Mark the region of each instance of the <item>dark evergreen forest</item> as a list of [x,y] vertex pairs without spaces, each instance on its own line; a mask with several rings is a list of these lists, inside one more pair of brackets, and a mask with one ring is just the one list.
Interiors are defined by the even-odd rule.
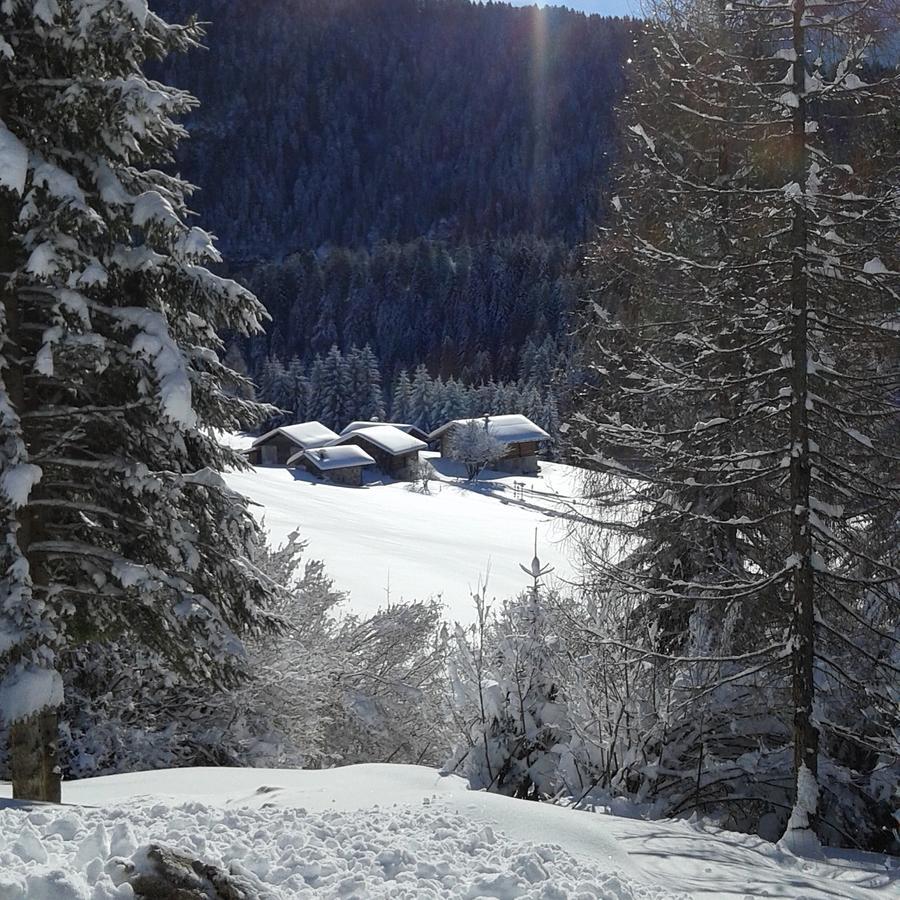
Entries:
[[520,378],[525,348],[550,340],[562,353],[577,276],[575,246],[589,238],[602,215],[601,196],[613,145],[613,107],[621,91],[635,23],[555,9],[541,10],[455,0],[160,0],[161,13],[182,21],[194,13],[207,24],[208,47],[169,64],[163,77],[195,94],[202,103],[186,122],[191,135],[180,150],[179,171],[200,188],[192,201],[205,226],[217,234],[233,273],[253,287],[274,317],[266,340],[238,348],[258,381],[268,360],[312,362],[335,345],[343,351],[369,344],[389,390],[400,371],[424,364],[433,376],[455,377],[469,384]]

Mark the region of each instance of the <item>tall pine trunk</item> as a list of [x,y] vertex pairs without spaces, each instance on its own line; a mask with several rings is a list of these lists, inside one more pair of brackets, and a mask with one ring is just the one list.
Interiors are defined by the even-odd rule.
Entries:
[[[806,6],[805,0],[794,0],[793,9],[794,93],[797,99],[792,118],[792,179],[800,189],[793,211],[791,245],[793,254],[790,287],[791,314],[793,318],[791,341],[792,357],[790,439],[791,546],[795,564],[792,588],[793,619],[791,653],[794,724],[794,771],[798,807],[803,801],[801,786],[804,766],[814,780],[817,774],[818,734],[812,716],[814,694],[813,669],[815,632],[813,551],[810,517],[810,494],[811,472],[808,397],[808,346],[809,290],[807,268],[807,177],[808,173],[805,29],[803,22]],[[808,829],[815,830],[811,809],[806,808]]]
[[12,777],[13,795],[15,799],[44,801],[57,803],[61,802],[61,781],[58,760],[58,713],[54,710],[46,710],[10,727],[10,765]]

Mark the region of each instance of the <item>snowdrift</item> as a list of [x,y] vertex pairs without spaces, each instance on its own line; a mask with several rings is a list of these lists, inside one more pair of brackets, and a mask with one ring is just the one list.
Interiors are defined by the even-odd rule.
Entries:
[[8,900],[107,900],[132,896],[130,886],[116,886],[114,858],[139,859],[143,845],[156,841],[240,874],[264,898],[511,898],[643,900],[667,897],[721,897],[864,898],[897,896],[900,861],[875,855],[829,852],[826,862],[809,862],[785,855],[758,839],[682,823],[649,822],[522,801],[467,790],[464,780],[420,766],[363,765],[322,771],[200,768],[119,775],[66,784],[64,807],[6,803],[0,806],[0,897]]

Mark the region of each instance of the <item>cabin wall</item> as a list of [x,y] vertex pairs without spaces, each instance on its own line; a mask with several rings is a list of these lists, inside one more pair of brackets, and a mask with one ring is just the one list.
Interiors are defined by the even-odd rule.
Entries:
[[538,449],[538,442],[531,441],[529,442],[521,442],[508,445],[508,450],[502,459],[512,459],[528,457],[536,457]]
[[[540,471],[537,456],[539,443],[535,441],[526,441],[509,444],[507,451],[501,459],[492,464],[489,468],[514,474],[536,474]],[[438,439],[441,456],[449,458],[452,451],[452,428]]]
[[507,472],[512,474],[535,475],[539,473],[539,465],[537,456],[533,454],[529,455],[524,455],[506,456],[489,466],[498,471]]
[[324,477],[336,484],[347,486],[358,487],[362,485],[363,481],[363,466],[349,466],[331,470],[324,473]]
[[297,444],[281,434],[276,434],[264,442],[251,449],[248,454],[250,463],[257,466],[280,465],[286,465],[289,458],[301,449]]
[[323,471],[319,469],[308,459],[304,457],[298,461],[300,466],[308,472],[317,477],[340,485],[358,487],[363,484],[363,466],[349,466]]

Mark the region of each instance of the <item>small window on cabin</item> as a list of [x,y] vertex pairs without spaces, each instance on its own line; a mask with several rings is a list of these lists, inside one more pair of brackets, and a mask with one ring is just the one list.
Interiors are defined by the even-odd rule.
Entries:
[[263,465],[276,465],[278,461],[277,450],[277,446],[271,444],[269,445],[263,445],[261,449],[261,459]]

